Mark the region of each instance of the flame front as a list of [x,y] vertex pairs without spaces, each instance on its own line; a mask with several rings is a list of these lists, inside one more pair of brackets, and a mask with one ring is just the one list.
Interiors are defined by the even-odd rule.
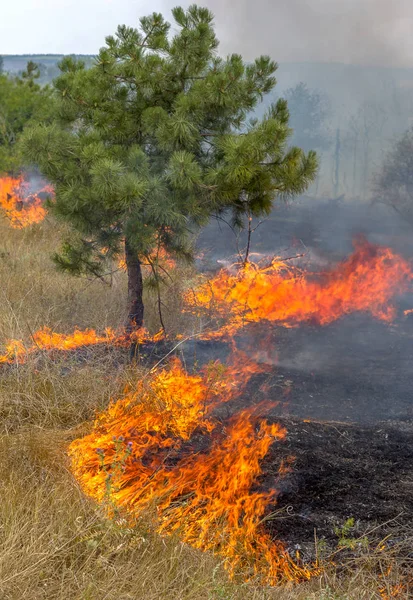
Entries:
[[225,370],[222,377],[211,377],[210,369],[198,375],[187,374],[176,359],[170,368],[153,375],[149,382],[139,381],[134,390],[129,390],[123,399],[113,402],[95,423],[91,434],[72,443],[69,450],[73,472],[87,494],[106,505],[111,513],[114,507],[124,509],[131,520],[137,519],[155,504],[157,513],[156,528],[160,534],[178,533],[183,541],[199,549],[211,551],[224,558],[224,564],[230,573],[242,572],[247,579],[257,577],[267,584],[273,584],[282,579],[297,581],[310,578],[312,572],[295,564],[281,543],[272,540],[263,529],[262,520],[270,505],[276,502],[276,491],[254,491],[261,471],[260,463],[273,443],[285,438],[286,432],[282,427],[259,419],[255,411],[248,409],[236,414],[224,430],[211,413],[218,403],[230,400],[240,391],[237,385],[238,368]]
[[[225,567],[231,574],[242,573],[247,580],[254,578],[271,585],[283,580],[302,581],[320,572],[318,568],[306,568],[294,562],[281,542],[272,540],[263,527],[265,516],[277,500],[277,484],[287,469],[280,465],[271,490],[260,490],[261,463],[271,445],[284,439],[287,433],[281,426],[261,419],[257,409],[243,409],[222,424],[213,412],[217,406],[239,396],[254,374],[265,369],[238,352],[234,364],[225,368],[217,362],[197,374],[188,374],[177,359],[169,367],[150,373],[126,390],[122,398],[113,402],[97,419],[90,434],[73,442],[69,449],[73,472],[86,494],[107,507],[110,517],[120,510],[133,523],[156,506],[156,530],[161,534],[178,533],[183,541],[199,549],[212,551],[223,559]],[[397,313],[390,303],[395,295],[406,290],[412,279],[412,271],[409,263],[391,250],[360,240],[351,256],[331,270],[320,274],[306,273],[278,258],[266,266],[250,264],[234,273],[225,270],[186,297],[189,310],[212,309],[228,320],[218,333],[234,333],[247,323],[265,321],[291,327],[309,321],[324,325],[354,311],[365,311],[384,321],[390,321]],[[64,335],[44,329],[33,335],[33,345],[27,349],[20,340],[11,341],[0,362],[21,361],[29,354],[38,350],[70,350],[76,347],[100,343],[129,344],[132,338],[109,329],[100,336],[93,330]],[[142,342],[149,339],[145,331],[137,332],[135,341]]]
[[78,348],[92,346],[100,344],[111,344],[115,346],[127,346],[133,343],[141,343],[151,341],[159,341],[163,335],[161,332],[151,337],[145,329],[141,329],[131,334],[127,334],[123,331],[116,331],[110,328],[105,329],[102,334],[97,333],[95,329],[87,329],[85,330],[75,329],[73,333],[67,334],[58,333],[47,327],[45,327],[35,332],[32,336],[32,345],[26,346],[22,340],[12,339],[7,342],[5,348],[5,353],[0,356],[0,363],[11,363],[13,362],[24,363],[30,355],[43,351],[49,352],[54,350],[61,351],[69,351]]
[[49,186],[45,186],[35,193],[28,193],[29,183],[22,177],[4,177],[0,179],[0,205],[9,220],[12,228],[21,229],[35,223],[41,222],[46,217],[47,212],[43,205],[43,201],[39,195],[41,193],[53,195],[53,189]]
[[405,291],[413,277],[412,269],[408,262],[389,248],[374,245],[360,238],[355,244],[354,254],[329,271],[321,273],[309,273],[288,265],[280,258],[274,259],[270,265],[265,266],[249,263],[234,273],[223,269],[214,277],[187,295],[187,304],[191,310],[212,310],[230,322],[218,334],[234,332],[250,322],[268,321],[287,326],[295,326],[304,322],[312,322],[322,325],[326,325],[348,314],[358,311],[368,312],[378,319],[391,322],[397,312],[390,302],[394,296]]
[[0,356],[0,363],[6,363],[15,361],[21,363],[25,361],[29,355],[35,352],[42,351],[58,350],[65,351],[84,346],[113,342],[116,338],[115,332],[110,329],[105,330],[104,335],[98,335],[95,330],[89,329],[82,331],[77,329],[71,334],[61,334],[53,331],[49,328],[45,327],[33,333],[33,344],[28,347],[20,340],[9,340],[6,345],[6,353]]

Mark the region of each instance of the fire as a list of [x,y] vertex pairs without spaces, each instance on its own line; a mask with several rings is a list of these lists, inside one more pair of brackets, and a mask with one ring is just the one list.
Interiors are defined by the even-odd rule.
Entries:
[[21,229],[35,223],[41,222],[45,217],[47,212],[43,205],[43,201],[39,194],[42,193],[52,195],[54,190],[49,186],[45,186],[35,193],[29,193],[29,183],[22,177],[4,177],[0,179],[0,205],[9,220],[12,227],[16,229]]
[[110,328],[105,329],[103,334],[99,334],[93,329],[88,329],[84,330],[76,329],[70,334],[65,334],[54,332],[49,327],[45,327],[33,333],[32,338],[33,344],[29,346],[25,345],[22,340],[13,339],[8,341],[5,346],[6,352],[0,356],[0,363],[24,363],[30,355],[40,352],[49,352],[54,350],[61,351],[69,351],[81,347],[85,347],[100,344],[111,344],[117,346],[126,346],[132,343],[140,343],[151,340],[156,341],[162,338],[161,332],[151,337],[146,330],[140,330],[131,335],[127,335],[122,331],[118,332]]
[[83,331],[76,329],[73,333],[68,335],[54,332],[49,327],[45,327],[32,334],[33,344],[28,347],[24,344],[22,340],[9,340],[6,345],[6,353],[0,356],[0,363],[17,362],[24,362],[31,353],[42,351],[59,350],[64,351],[71,350],[83,346],[93,345],[101,343],[110,343],[115,341],[116,335],[114,331],[110,329],[106,329],[103,335],[98,335],[94,329],[88,329]]
[[[152,266],[157,267],[162,271],[170,272],[172,270],[176,268],[176,262],[169,254],[165,248],[161,246],[157,248],[151,253],[147,257],[142,263],[143,270],[148,274],[152,271]],[[125,257],[121,257],[118,261],[118,268],[123,271],[127,270]]]
[[[133,523],[156,504],[156,529],[161,534],[178,533],[183,541],[199,549],[212,551],[223,558],[226,568],[233,575],[242,571],[248,580],[255,576],[267,584],[273,584],[283,578],[295,581],[311,578],[312,572],[295,564],[281,543],[272,540],[263,528],[262,519],[276,500],[277,491],[257,491],[257,480],[261,473],[260,463],[273,443],[283,440],[287,434],[283,428],[260,419],[256,411],[249,409],[241,411],[223,428],[213,414],[215,406],[236,396],[241,391],[237,383],[239,367],[226,369],[216,376],[218,365],[199,374],[189,375],[176,359],[169,368],[153,374],[149,381],[139,380],[134,389],[126,390],[125,396],[112,404],[96,421],[90,434],[73,442],[69,449],[73,472],[87,494],[99,502],[105,503],[110,515],[115,510],[124,510]],[[284,473],[281,466],[279,476]]]
[[391,585],[389,590],[387,587],[380,588],[379,591],[382,600],[390,600],[394,598],[406,597],[406,593],[408,593],[408,591],[404,584],[400,583],[399,584]]
[[187,296],[187,304],[191,310],[213,309],[221,317],[229,319],[230,325],[219,332],[234,332],[250,322],[268,321],[287,326],[295,326],[304,322],[312,322],[322,325],[326,325],[346,315],[356,311],[370,312],[374,317],[389,322],[396,316],[396,310],[390,303],[394,296],[405,291],[412,279],[413,273],[409,263],[390,249],[371,244],[366,239],[358,239],[355,244],[355,250],[352,255],[329,271],[321,273],[309,273],[288,265],[281,258],[275,258],[268,266],[251,263],[235,272],[223,269],[212,279],[201,285]]
[[[73,473],[87,495],[105,506],[110,517],[122,514],[132,525],[155,509],[155,528],[160,535],[179,534],[182,541],[194,547],[218,555],[232,577],[241,572],[246,580],[254,579],[266,585],[273,585],[282,580],[303,581],[321,572],[317,566],[307,568],[291,557],[282,543],[271,538],[264,527],[265,518],[277,501],[279,481],[291,467],[280,464],[271,490],[260,489],[261,463],[273,444],[282,442],[287,435],[284,428],[261,417],[258,413],[269,407],[263,405],[241,410],[223,423],[218,417],[217,407],[238,397],[255,374],[263,371],[264,367],[249,360],[245,354],[235,352],[233,363],[226,367],[215,362],[194,375],[187,373],[177,358],[162,370],[153,370],[125,390],[121,398],[113,401],[94,423],[90,434],[73,442],[68,449]],[[268,265],[250,263],[235,272],[223,270],[212,280],[199,287],[187,301],[189,308],[214,308],[220,316],[229,318],[229,325],[219,331],[234,333],[247,323],[266,321],[292,327],[309,320],[323,326],[353,311],[366,311],[387,322],[394,318],[395,310],[390,303],[395,294],[403,292],[412,280],[412,271],[409,263],[391,250],[359,240],[352,255],[334,268],[324,273],[306,273],[277,257]],[[76,331],[69,335],[57,334],[46,328],[33,335],[33,345],[27,348],[20,340],[11,340],[0,362],[24,361],[26,356],[40,350],[69,350],[81,346],[103,343],[127,346],[132,338],[109,329],[99,336],[94,330]],[[135,341],[145,341],[146,332],[139,331]]]

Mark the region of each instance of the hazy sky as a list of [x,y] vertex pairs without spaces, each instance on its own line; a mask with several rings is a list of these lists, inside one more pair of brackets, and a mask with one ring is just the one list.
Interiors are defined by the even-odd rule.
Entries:
[[[241,52],[248,59],[263,53],[268,53],[279,62],[312,60],[413,67],[413,0],[202,0],[198,3],[211,7],[215,15],[222,53]],[[135,26],[140,16],[156,11],[163,12],[170,18],[170,8],[180,2],[169,0],[3,0],[0,15],[0,54],[29,53],[94,53],[103,45],[105,36],[114,32],[119,23]],[[184,7],[190,2],[181,2]]]

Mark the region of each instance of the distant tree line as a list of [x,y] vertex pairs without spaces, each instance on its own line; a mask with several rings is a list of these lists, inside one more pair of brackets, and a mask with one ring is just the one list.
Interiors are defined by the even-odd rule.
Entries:
[[30,60],[20,76],[10,76],[4,72],[0,72],[0,173],[18,171],[22,165],[22,157],[17,143],[22,132],[29,124],[50,119],[52,105],[51,90],[47,87],[41,87],[38,82],[40,75],[38,66]]
[[[64,55],[58,54],[26,54],[24,55],[7,55],[6,60],[3,59],[3,71],[7,71],[12,76],[21,76],[24,70],[19,66],[23,61],[36,63],[39,70],[39,75],[38,82],[41,86],[52,82],[52,80],[59,76],[60,72],[58,64],[64,57]],[[91,66],[95,57],[91,55],[76,54],[72,57],[84,61],[87,68]]]

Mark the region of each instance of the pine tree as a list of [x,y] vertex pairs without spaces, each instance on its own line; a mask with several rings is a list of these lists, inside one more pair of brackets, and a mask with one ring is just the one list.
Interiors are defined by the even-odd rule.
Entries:
[[264,55],[248,65],[236,53],[223,60],[217,53],[218,44],[213,25],[213,17],[209,10],[193,5],[187,10],[178,7],[173,10],[175,34],[170,36],[170,24],[159,14],[141,18],[139,29],[119,25],[115,36],[108,36],[92,68],[86,69],[81,61],[66,57],[60,64],[61,74],[54,83],[57,102],[56,122],[51,126],[40,125],[26,132],[23,146],[26,155],[55,186],[56,200],[52,210],[72,225],[77,234],[76,240],[65,243],[62,253],[54,258],[60,267],[78,275],[85,272],[102,275],[106,260],[116,258],[124,247],[128,276],[129,303],[126,328],[141,327],[143,322],[142,281],[141,263],[159,244],[171,254],[188,256],[191,232],[209,219],[212,214],[230,208],[239,222],[245,214],[256,216],[269,211],[275,198],[302,193],[314,178],[317,167],[316,153],[288,147],[289,130],[287,103],[282,100],[271,106],[262,121],[250,118],[255,106],[275,85],[276,63]]
[[36,82],[40,77],[40,69],[39,65],[32,61],[28,61],[27,66],[26,64],[26,69],[22,72],[21,77],[27,83],[30,88],[36,87]]

